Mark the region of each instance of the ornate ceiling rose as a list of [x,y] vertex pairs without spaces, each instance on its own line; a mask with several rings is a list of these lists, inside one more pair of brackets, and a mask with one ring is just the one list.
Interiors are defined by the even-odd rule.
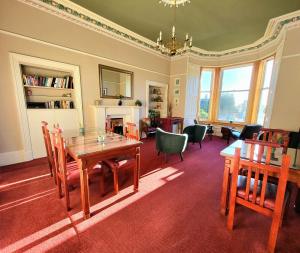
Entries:
[[164,4],[164,6],[168,6],[172,7],[174,6],[179,7],[177,6],[183,5],[184,7],[185,3],[190,3],[190,0],[161,0],[158,2]]

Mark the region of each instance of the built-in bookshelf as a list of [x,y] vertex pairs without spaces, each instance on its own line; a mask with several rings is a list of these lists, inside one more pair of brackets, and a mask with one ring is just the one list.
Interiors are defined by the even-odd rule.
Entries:
[[46,152],[41,129],[41,121],[47,121],[51,132],[54,124],[58,124],[62,129],[76,131],[83,127],[83,119],[82,104],[81,87],[80,70],[79,66],[52,60],[35,57],[13,53],[10,53],[10,57],[12,70],[12,77],[15,82],[16,93],[19,122],[24,150],[24,155],[21,160],[25,161],[46,156]]
[[28,109],[75,109],[74,96],[74,90],[73,77],[71,73],[65,72],[49,69],[41,68],[33,66],[25,65],[21,65],[22,79],[24,90],[26,105]]
[[157,82],[148,81],[147,84],[147,95],[146,93],[147,99],[146,103],[147,115],[151,109],[151,111],[153,111],[157,112],[162,117],[166,117],[167,115],[167,88],[168,86],[164,84],[156,83]]

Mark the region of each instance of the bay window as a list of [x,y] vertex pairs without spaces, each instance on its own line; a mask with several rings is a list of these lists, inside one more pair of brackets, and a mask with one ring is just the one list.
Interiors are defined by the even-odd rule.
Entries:
[[201,71],[200,86],[199,105],[199,116],[200,120],[209,120],[210,116],[211,98],[213,78],[214,78],[214,70],[212,69],[204,69]]
[[244,122],[246,121],[247,112],[248,108],[248,102],[251,84],[253,68],[253,64],[249,65],[236,67],[224,68],[221,71],[221,75],[219,96],[218,111],[217,116],[217,120],[221,121]]

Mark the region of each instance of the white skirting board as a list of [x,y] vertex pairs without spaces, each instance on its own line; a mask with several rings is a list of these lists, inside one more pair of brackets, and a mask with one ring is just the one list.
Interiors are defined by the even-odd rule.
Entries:
[[27,152],[27,153],[23,150],[18,150],[16,151],[7,152],[3,153],[0,153],[0,166],[4,166],[17,163],[23,162],[27,161],[32,160],[32,156],[31,152]]

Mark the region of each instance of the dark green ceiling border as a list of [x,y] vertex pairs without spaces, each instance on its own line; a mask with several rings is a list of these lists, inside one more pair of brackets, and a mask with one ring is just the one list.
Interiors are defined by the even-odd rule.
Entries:
[[[158,48],[154,45],[152,45],[133,36],[119,30],[111,26],[97,20],[75,10],[69,7],[57,2],[54,0],[38,0],[55,8],[59,10],[67,13],[99,27],[131,41],[139,44],[147,48],[160,52]],[[267,44],[276,39],[282,30],[285,25],[295,22],[300,21],[300,16],[295,16],[281,21],[277,24],[272,36],[271,36],[258,44],[257,45],[239,49],[225,50],[228,52],[218,53],[204,53],[191,49],[188,51],[198,56],[213,57],[218,57],[236,54],[245,52],[257,49],[262,47]]]

